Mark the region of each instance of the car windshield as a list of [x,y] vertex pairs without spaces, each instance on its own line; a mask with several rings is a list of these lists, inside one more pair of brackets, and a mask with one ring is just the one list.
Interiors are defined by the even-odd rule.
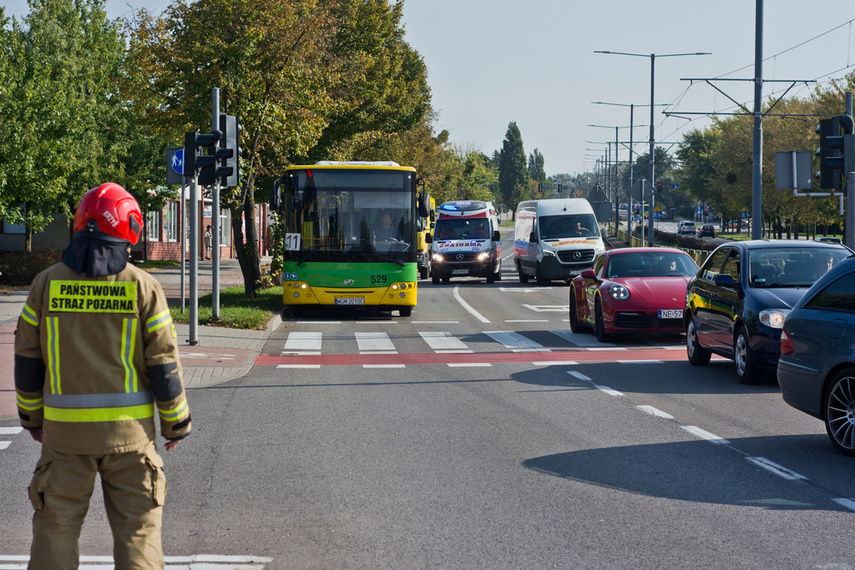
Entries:
[[614,254],[610,256],[606,270],[606,276],[610,278],[631,277],[683,277],[692,276],[697,272],[698,267],[690,256],[681,253],[662,251],[664,252],[643,252],[619,254]]
[[848,251],[840,247],[817,248],[799,248],[790,247],[777,249],[772,248],[749,251],[749,265],[750,269],[749,286],[758,288],[793,287],[809,287],[830,268],[841,260],[849,255]]

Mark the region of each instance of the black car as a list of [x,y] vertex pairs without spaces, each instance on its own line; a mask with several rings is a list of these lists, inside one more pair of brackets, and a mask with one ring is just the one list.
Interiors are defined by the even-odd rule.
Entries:
[[698,233],[698,237],[715,237],[716,234],[714,226],[710,225],[703,225]]
[[777,376],[784,400],[792,406],[825,422],[827,433],[833,445],[844,455],[855,457],[855,255],[840,262],[817,282],[801,299],[787,317],[782,334],[782,354],[778,364]]
[[687,356],[692,365],[707,365],[712,353],[733,359],[738,380],[746,384],[759,380],[764,370],[775,370],[780,356],[781,329],[788,312],[822,274],[838,262],[852,253],[846,246],[801,240],[756,240],[723,244],[713,251],[687,286],[687,305],[684,316],[687,338]]

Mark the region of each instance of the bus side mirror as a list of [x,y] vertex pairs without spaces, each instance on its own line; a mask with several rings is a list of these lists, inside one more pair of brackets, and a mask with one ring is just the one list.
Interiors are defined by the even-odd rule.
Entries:
[[433,241],[432,235],[428,233],[428,234],[425,235],[425,240],[427,244],[431,244]]
[[281,208],[281,190],[279,180],[276,180],[273,185],[270,192],[270,209],[277,211]]
[[427,218],[430,214],[429,207],[428,205],[429,201],[428,195],[425,191],[418,194],[418,212],[419,216],[423,218]]

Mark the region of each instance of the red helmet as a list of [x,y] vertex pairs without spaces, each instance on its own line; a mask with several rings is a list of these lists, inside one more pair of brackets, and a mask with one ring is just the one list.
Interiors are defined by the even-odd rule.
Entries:
[[127,241],[133,244],[137,244],[143,225],[143,220],[140,208],[135,198],[122,187],[115,183],[105,183],[88,191],[83,197],[77,210],[74,221],[74,228],[75,235],[86,235],[102,239],[113,240],[117,239]]

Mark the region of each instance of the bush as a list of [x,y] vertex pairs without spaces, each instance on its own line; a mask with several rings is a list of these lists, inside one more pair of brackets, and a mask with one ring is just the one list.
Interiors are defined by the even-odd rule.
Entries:
[[0,285],[17,286],[29,286],[37,274],[52,265],[60,261],[62,252],[58,250],[40,250],[32,252],[16,252],[0,253]]

